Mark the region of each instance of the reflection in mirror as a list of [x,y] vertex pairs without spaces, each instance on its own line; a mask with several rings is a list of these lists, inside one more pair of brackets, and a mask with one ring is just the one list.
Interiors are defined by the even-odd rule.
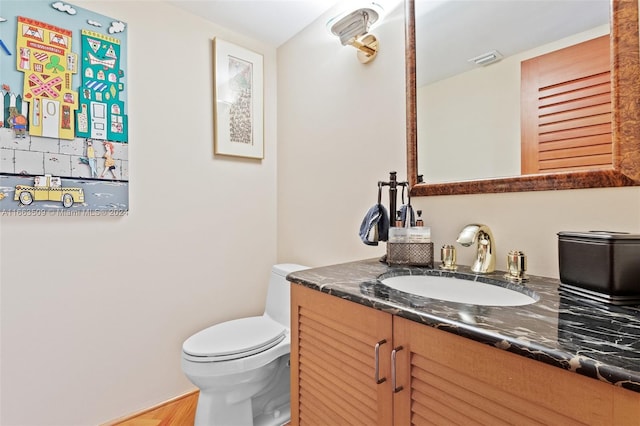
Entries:
[[[417,118],[419,171],[428,182],[442,182],[521,175],[521,127],[520,123],[521,85],[521,62],[540,55],[609,33],[609,0],[559,0],[551,2],[535,1],[524,2],[495,0],[467,1],[448,1],[435,6],[433,2],[418,0],[416,4],[416,42]],[[502,59],[491,63],[492,55],[480,66],[469,60],[495,51],[502,55]],[[609,58],[607,50],[603,55],[608,65]]]
[[[451,1],[439,2],[406,0],[407,36],[407,111],[408,173],[413,195],[431,195],[484,192],[501,192],[634,185],[639,181],[638,170],[639,155],[638,89],[636,81],[638,74],[638,33],[637,2],[615,0],[613,6],[600,0],[590,1],[519,2],[511,1]],[[568,171],[521,176],[521,155],[520,96],[521,87],[520,74],[522,61],[609,34],[609,16],[612,16],[611,63],[612,114],[604,114],[613,119],[611,134],[613,153],[609,155],[611,165],[600,171]],[[504,57],[489,65],[477,67],[466,60],[496,50]],[[428,42],[424,42],[425,24],[429,27]],[[419,174],[424,175],[426,183],[417,185]],[[511,27],[511,34],[507,35],[497,29]],[[543,28],[542,34],[531,35],[534,28]]]

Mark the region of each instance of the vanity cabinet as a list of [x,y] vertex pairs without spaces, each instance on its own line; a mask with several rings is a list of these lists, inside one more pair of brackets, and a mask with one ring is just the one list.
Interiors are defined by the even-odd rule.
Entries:
[[[307,424],[324,425],[393,425],[393,396],[389,379],[392,336],[392,315],[297,285],[292,285],[291,300],[291,377],[292,383],[291,400],[292,414],[291,425]],[[378,380],[376,380],[376,351],[378,362]]]
[[291,401],[292,413],[291,424],[339,425],[480,424],[494,425],[503,424],[549,424],[638,425],[640,420],[640,394],[551,366],[384,312],[298,285],[292,285]]
[[398,382],[404,389],[394,395],[396,425],[415,424],[503,424],[520,425],[539,424],[562,425],[582,424],[605,425],[640,425],[640,394],[567,371],[399,317],[394,317],[394,346],[403,346],[396,359]]

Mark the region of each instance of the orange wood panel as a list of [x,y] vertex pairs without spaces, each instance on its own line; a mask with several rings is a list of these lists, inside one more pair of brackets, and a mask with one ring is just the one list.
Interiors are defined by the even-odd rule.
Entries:
[[[541,172],[583,169],[612,168],[613,162],[610,53],[610,36],[604,36],[522,62],[522,83],[521,91],[522,117],[521,174],[533,174]],[[601,146],[596,148],[577,149],[583,141],[590,147],[596,135]],[[562,144],[571,146],[571,150],[562,149]],[[553,141],[554,147],[545,144]]]
[[[427,424],[481,424],[485,425],[512,424],[524,425],[537,424],[637,425],[640,418],[640,394],[535,361],[401,318],[394,317],[394,337],[396,344],[401,344],[406,351],[401,361],[403,390],[396,394],[395,404],[396,424],[413,424],[411,418],[427,419]],[[398,409],[400,399],[406,408]]]
[[[291,294],[292,341],[291,355],[292,405],[292,425],[392,425],[392,399],[389,381],[390,367],[389,363],[392,338],[392,315],[297,285],[292,285]],[[375,380],[375,344],[383,339],[388,342],[380,346],[380,376],[388,379],[378,385]]]

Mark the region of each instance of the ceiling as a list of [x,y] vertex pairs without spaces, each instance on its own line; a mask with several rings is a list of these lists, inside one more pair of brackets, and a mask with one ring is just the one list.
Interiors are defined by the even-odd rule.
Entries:
[[247,36],[261,40],[277,47],[284,43],[339,2],[338,0],[201,0],[170,0],[169,3],[214,23]]
[[[418,86],[435,81],[472,69],[469,59],[495,49],[506,57],[609,22],[609,0],[416,0],[416,23]],[[168,0],[171,4],[221,26],[278,47],[332,8],[337,8],[336,13],[365,4],[372,0]],[[401,0],[374,0],[391,11]]]
[[450,0],[446,1],[426,0],[416,0],[416,54],[418,87],[475,68],[468,60],[496,49],[506,57],[609,23],[610,0]]

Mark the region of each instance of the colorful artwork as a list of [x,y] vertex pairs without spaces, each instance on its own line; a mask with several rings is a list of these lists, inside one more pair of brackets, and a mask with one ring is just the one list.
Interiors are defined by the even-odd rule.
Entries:
[[123,87],[120,81],[123,72],[120,68],[120,44],[118,39],[91,31],[82,30],[82,85],[80,89],[80,107],[76,135],[89,138],[123,142],[127,142],[127,122],[124,113],[124,102],[119,99],[119,94]]
[[61,1],[23,0],[3,0],[0,12],[0,148],[0,215],[26,215],[28,211],[54,212],[114,212],[119,215],[128,211],[128,189],[129,185],[127,91],[126,73],[127,25],[122,22]]
[[34,200],[39,201],[58,201],[62,203],[63,207],[67,208],[71,207],[74,203],[80,203],[84,202],[84,193],[82,188],[61,187],[62,185],[60,177],[53,177],[49,174],[44,176],[35,176],[33,186],[23,185],[16,185],[14,200],[26,206],[31,204]]
[[72,31],[20,16],[16,18],[18,23],[16,51],[20,53],[16,57],[16,69],[24,74],[22,95],[24,100],[31,104],[29,110],[29,135],[55,138],[74,139],[75,135],[72,126],[74,120],[71,111],[75,112],[77,105],[77,92],[72,89],[72,75],[76,70],[65,65],[71,62],[75,63],[75,54],[71,52],[72,36]]

